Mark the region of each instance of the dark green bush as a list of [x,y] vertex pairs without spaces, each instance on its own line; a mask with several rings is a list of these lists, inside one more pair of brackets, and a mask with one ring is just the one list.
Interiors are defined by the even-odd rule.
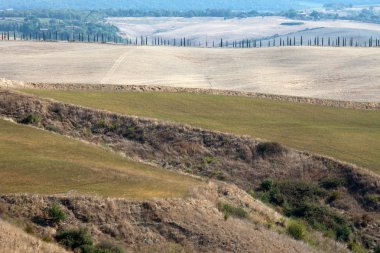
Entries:
[[338,227],[337,226],[336,233],[336,239],[339,241],[348,242],[350,238],[351,232],[350,228],[345,224]]
[[306,236],[306,228],[304,224],[302,222],[298,221],[290,221],[287,227],[287,233],[292,237],[297,240],[303,240]]
[[59,243],[67,248],[76,251],[74,252],[89,253],[123,253],[123,250],[117,246],[109,242],[102,242],[95,247],[92,237],[86,229],[80,229],[78,230],[64,230],[58,233],[55,238]]
[[262,190],[267,191],[271,190],[273,185],[273,180],[269,179],[266,179],[262,181],[261,186],[260,186]]
[[145,141],[143,134],[143,130],[134,126],[127,126],[121,129],[121,135],[126,138],[129,139],[138,141],[142,143],[146,142]]
[[50,220],[54,223],[59,223],[65,220],[66,219],[66,215],[57,203],[53,203],[52,206],[46,209],[46,212]]
[[343,178],[325,178],[320,182],[320,186],[326,189],[335,189],[342,186],[346,186],[347,184],[347,180]]
[[274,142],[267,142],[263,143],[259,143],[256,148],[256,152],[260,155],[264,157],[268,157],[281,154],[284,152],[284,148],[278,143]]
[[380,253],[380,245],[377,245],[374,250],[374,253]]
[[35,124],[40,122],[40,116],[37,114],[30,114],[24,118],[21,122],[23,124]]
[[93,244],[93,241],[91,237],[91,236],[86,229],[81,229],[77,230],[64,230],[58,233],[55,238],[62,245],[68,248],[73,250],[78,249],[85,249],[86,247],[87,251]]

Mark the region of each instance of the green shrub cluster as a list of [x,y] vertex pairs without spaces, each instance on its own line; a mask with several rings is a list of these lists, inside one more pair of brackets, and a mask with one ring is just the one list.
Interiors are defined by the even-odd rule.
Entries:
[[350,240],[352,232],[350,228],[348,220],[340,214],[334,211],[321,201],[328,196],[328,192],[323,188],[320,185],[308,182],[296,181],[291,181],[275,182],[271,180],[263,180],[258,191],[257,196],[263,201],[279,207],[286,216],[302,219],[304,220],[314,228],[324,232],[327,234],[334,234],[335,239],[346,242]]
[[224,217],[226,221],[230,216],[233,216],[239,218],[245,218],[249,215],[248,214],[243,208],[239,207],[235,207],[229,204],[225,203],[219,203],[218,205],[218,209],[222,212],[224,213]]
[[66,215],[62,209],[60,208],[59,204],[55,203],[53,203],[51,207],[50,207],[45,210],[49,219],[55,224],[59,223],[65,220],[66,219]]
[[297,221],[294,220],[290,221],[287,227],[287,234],[297,240],[301,240],[305,239],[306,235],[307,232],[306,227],[301,221]]
[[36,124],[40,122],[40,116],[37,114],[30,114],[27,116],[22,120],[21,121],[22,124]]
[[121,129],[121,135],[126,138],[129,139],[135,140],[139,142],[144,143],[145,142],[143,130],[140,128],[133,126],[126,126]]
[[72,250],[76,252],[87,253],[123,253],[123,250],[116,246],[112,244],[107,242],[103,242],[96,246],[94,244],[92,237],[86,229],[80,229],[78,230],[64,230],[58,233],[55,238],[59,243],[67,248]]

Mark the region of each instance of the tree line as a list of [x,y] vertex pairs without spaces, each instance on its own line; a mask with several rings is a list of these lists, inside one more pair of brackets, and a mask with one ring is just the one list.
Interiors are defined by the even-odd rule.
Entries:
[[119,36],[100,33],[93,34],[83,33],[70,33],[72,34],[48,31],[42,31],[31,33],[8,32],[0,32],[0,40],[7,41],[13,40],[32,41],[58,41],[96,43],[109,43],[140,46],[167,46],[190,47],[226,48],[250,48],[273,47],[298,46],[310,46],[333,47],[380,47],[380,40],[371,36],[368,40],[360,41],[353,38],[341,37],[322,37],[318,36],[311,38],[306,38],[303,36],[298,37],[294,36],[279,37],[256,39],[230,40],[224,40],[222,37],[220,40],[200,41],[186,37],[180,38],[174,38],[170,39],[161,37],[143,36],[131,38],[123,38]]

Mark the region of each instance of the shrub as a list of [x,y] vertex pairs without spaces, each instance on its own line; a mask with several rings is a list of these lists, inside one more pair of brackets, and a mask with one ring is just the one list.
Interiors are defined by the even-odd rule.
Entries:
[[226,175],[221,171],[220,171],[216,173],[216,178],[221,181],[225,181],[226,179]]
[[374,253],[380,253],[380,245],[377,245],[374,250]]
[[284,152],[284,148],[278,143],[274,142],[268,142],[264,143],[259,143],[256,148],[256,152],[260,155],[264,157],[267,157],[281,154]]
[[144,143],[145,141],[143,133],[143,130],[139,128],[132,126],[128,126],[121,129],[121,135],[125,138],[135,140],[139,142]]
[[350,242],[348,245],[348,249],[355,253],[368,253],[368,251],[360,245],[358,243],[354,242]]
[[235,207],[229,204],[225,203],[219,203],[218,205],[218,209],[224,213],[224,217],[226,221],[229,218],[227,217],[233,216],[239,218],[246,218],[248,215],[246,211],[242,208],[238,207]]
[[378,203],[380,200],[379,196],[378,196],[374,194],[370,194],[365,196],[366,201],[369,205]]
[[287,233],[292,237],[297,240],[303,240],[306,236],[306,228],[304,224],[302,222],[296,221],[292,220],[294,221],[290,221],[287,228]]
[[93,245],[93,241],[91,237],[91,236],[86,229],[80,229],[78,230],[64,230],[58,233],[55,238],[62,245],[68,248],[73,250],[77,249],[81,249],[90,248],[87,246],[91,246]]
[[66,215],[57,203],[53,203],[52,206],[46,209],[46,212],[49,218],[52,222],[56,224],[61,222],[65,220],[66,219]]
[[342,186],[346,186],[347,184],[347,183],[346,179],[340,178],[325,178],[320,182],[320,186],[326,189],[335,189]]
[[273,181],[270,179],[265,179],[267,180],[263,180],[260,186],[262,190],[267,191],[271,190],[273,185]]
[[335,201],[340,199],[341,197],[341,196],[340,192],[336,191],[333,191],[330,195],[327,200],[328,203],[331,203]]
[[24,118],[21,122],[23,124],[35,124],[39,122],[40,120],[40,116],[37,114],[30,114]]
[[210,164],[216,163],[216,158],[211,156],[206,156],[204,157],[203,158],[203,162],[205,166],[209,165]]
[[[349,221],[344,217],[321,202],[327,195],[327,191],[316,184],[306,182],[294,181],[285,181],[281,182],[264,180],[261,185],[257,190],[257,196],[263,201],[274,205],[287,216],[301,219],[310,224],[313,228],[329,234],[341,241],[349,241],[352,232],[349,226]],[[340,196],[332,196],[337,198]]]
[[350,238],[351,232],[350,228],[346,225],[341,225],[343,226],[339,226],[336,230],[336,239],[339,241],[348,242]]

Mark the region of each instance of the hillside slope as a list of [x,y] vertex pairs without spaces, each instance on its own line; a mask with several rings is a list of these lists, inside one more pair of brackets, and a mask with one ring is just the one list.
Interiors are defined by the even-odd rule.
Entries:
[[44,194],[67,193],[83,193],[104,196],[124,197],[132,199],[144,199],[158,197],[184,197],[192,187],[202,183],[201,181],[154,167],[138,163],[124,158],[108,150],[45,131],[20,125],[0,119],[0,193],[40,193]]
[[63,102],[125,114],[160,119],[210,129],[274,141],[302,150],[318,153],[356,164],[380,173],[380,141],[380,110],[373,111],[337,108],[329,108],[325,106],[301,104],[282,101],[274,101],[270,99],[262,99],[241,97],[221,96],[205,94],[193,94],[179,91],[179,93],[153,92],[83,91],[60,91],[35,89],[33,90],[22,90],[28,93],[50,98]]
[[[137,252],[141,253],[160,252],[251,252],[259,253],[270,252],[277,253],[288,252],[303,253],[334,252],[338,249],[342,252],[348,252],[343,245],[334,243],[329,239],[324,238],[318,233],[311,233],[310,238],[321,251],[317,250],[301,241],[296,241],[285,235],[278,233],[277,229],[283,231],[287,221],[280,215],[253,198],[237,187],[223,183],[211,183],[193,190],[191,197],[184,199],[177,199],[142,201],[132,201],[124,199],[100,198],[85,196],[57,196],[19,195],[0,195],[0,205],[11,217],[18,217],[41,233],[48,237],[53,237],[56,230],[76,229],[80,227],[89,229],[96,242],[107,241],[126,249],[126,252]],[[44,218],[44,209],[57,202],[67,215],[66,220],[57,226],[49,227],[43,227],[32,221]],[[227,203],[232,206],[244,209],[247,214],[245,218],[230,217],[226,220],[222,211],[217,208],[217,203]],[[272,224],[270,230],[268,224]]]
[[0,253],[67,253],[69,252],[55,244],[45,242],[35,237],[28,234],[19,228],[15,227],[4,221],[0,219]]
[[[263,142],[246,137],[210,131],[153,120],[122,115],[50,101],[8,91],[0,92],[0,114],[10,117],[19,122],[24,122],[28,115],[39,115],[40,120],[28,123],[45,129],[48,125],[50,130],[108,146],[114,150],[142,160],[151,162],[163,167],[206,177],[222,180],[233,183],[247,191],[254,190],[261,194],[263,180],[270,178],[275,180],[274,187],[287,187],[285,192],[277,191],[276,197],[279,210],[293,210],[295,215],[308,219],[312,226],[339,238],[341,228],[373,248],[380,242],[379,223],[380,198],[379,175],[333,159],[285,148],[277,144]],[[300,200],[300,195],[304,205],[300,207],[286,205],[287,201],[281,201],[282,198],[287,198],[294,203],[294,199]],[[351,237],[346,236],[343,240],[348,242]],[[282,197],[277,194],[290,194]]]

